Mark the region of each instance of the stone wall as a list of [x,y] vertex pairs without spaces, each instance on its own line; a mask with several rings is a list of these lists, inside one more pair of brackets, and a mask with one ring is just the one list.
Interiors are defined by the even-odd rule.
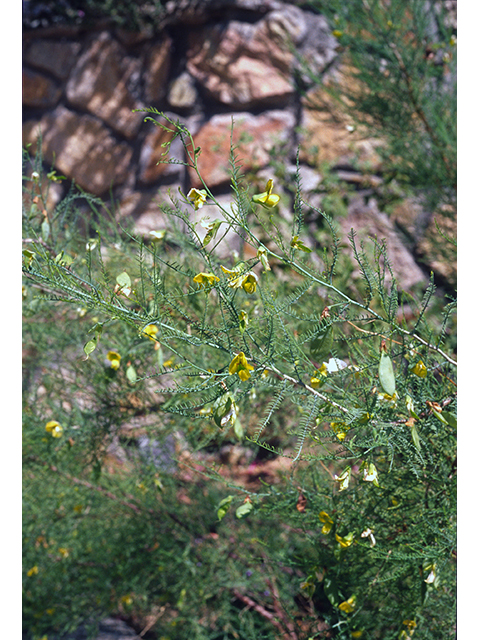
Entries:
[[[163,155],[166,132],[150,123],[144,123],[144,114],[132,110],[153,106],[184,122],[195,136],[195,144],[202,148],[198,166],[207,184],[219,197],[229,192],[228,160],[232,117],[235,123],[234,136],[243,170],[260,177],[271,175],[272,154],[292,167],[297,147],[300,143],[303,187],[316,205],[322,204],[316,190],[322,179],[317,168],[323,161],[337,167],[343,180],[360,181],[358,166],[368,166],[370,173],[379,168],[375,148],[379,141],[364,139],[349,127],[348,117],[340,113],[333,123],[326,113],[309,111],[293,80],[298,69],[291,47],[292,43],[308,60],[315,73],[329,75],[339,63],[336,42],[324,17],[276,0],[260,3],[249,0],[236,0],[221,13],[195,20],[187,18],[167,26],[157,35],[130,33],[112,27],[100,26],[87,32],[77,28],[59,27],[25,32],[23,66],[24,142],[34,154],[40,130],[45,161],[87,191],[110,201],[113,194],[118,217],[133,216],[138,234],[160,227],[158,202],[180,186],[184,192],[197,185],[196,176],[181,164],[157,164]],[[405,288],[424,281],[425,275],[401,242],[389,218],[379,212],[368,198],[372,191],[367,188],[359,191],[343,227],[350,229],[350,213],[356,219],[367,220],[367,233],[377,234],[376,219],[387,242],[396,245],[394,264]],[[172,159],[183,161],[183,149],[174,143],[171,147]],[[290,206],[287,197],[281,201],[285,215]]]

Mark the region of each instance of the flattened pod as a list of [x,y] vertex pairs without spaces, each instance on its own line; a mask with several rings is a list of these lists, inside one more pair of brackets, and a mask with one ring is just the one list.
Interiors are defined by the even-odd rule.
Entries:
[[393,396],[395,392],[395,378],[392,361],[390,357],[382,350],[380,358],[379,369],[378,371],[380,383],[383,389],[388,395]]
[[333,328],[332,324],[328,324],[318,336],[314,338],[310,344],[310,353],[313,358],[318,361],[323,361],[330,354],[333,344]]

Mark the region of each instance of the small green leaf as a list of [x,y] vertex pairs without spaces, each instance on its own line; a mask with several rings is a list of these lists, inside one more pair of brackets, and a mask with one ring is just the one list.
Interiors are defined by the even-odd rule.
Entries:
[[448,425],[449,424],[445,417],[444,418],[443,412],[436,411],[435,409],[432,409],[432,412],[439,421],[443,423],[442,424]]
[[41,228],[42,241],[47,242],[50,235],[50,225],[47,219],[45,219],[42,223]]
[[35,253],[27,249],[24,249],[22,253],[25,259],[26,267],[29,268],[32,262],[35,255]]
[[254,508],[253,503],[248,500],[245,502],[236,509],[236,517],[239,519],[246,517]]
[[249,320],[248,313],[242,310],[239,315],[239,327],[241,334],[243,334],[249,324]]
[[216,219],[211,223],[206,226],[207,230],[207,234],[205,236],[203,240],[203,247],[206,247],[212,239],[216,237],[218,230],[223,221]]
[[231,503],[233,499],[233,496],[229,495],[220,502],[217,508],[217,515],[220,521],[222,520],[228,511],[230,507]]
[[94,337],[84,345],[84,351],[87,357],[95,350],[100,339],[103,329],[103,323],[98,322],[87,332],[90,333],[94,332]]
[[237,407],[231,394],[230,393],[226,393],[216,400],[213,407],[213,415],[215,423],[218,427],[222,428],[229,423],[234,424],[237,418]]
[[420,451],[421,447],[418,432],[415,425],[414,424],[411,426],[411,430],[412,440],[417,450]]
[[450,427],[457,429],[457,417],[452,413],[446,410],[442,411],[442,415]]
[[126,376],[128,380],[131,384],[135,383],[137,379],[137,374],[135,368],[131,365],[129,365],[126,370]]
[[131,288],[131,281],[130,277],[127,272],[123,272],[117,276],[116,281],[119,286],[123,288]]
[[87,357],[96,349],[97,345],[97,339],[96,337],[84,344],[84,351]]
[[74,260],[72,257],[67,254],[62,250],[55,258],[55,262],[60,265],[69,267],[73,262]]
[[89,329],[88,333],[90,333],[94,332],[96,336],[96,338],[100,338],[101,335],[103,330],[103,324],[102,322],[98,322]]
[[329,356],[333,345],[333,324],[328,324],[321,332],[318,336],[314,338],[310,344],[310,352],[312,357],[317,361],[323,361]]
[[316,338],[314,338],[310,344],[310,353],[312,357],[319,362],[325,360],[329,356],[333,346],[333,328],[330,323]]
[[237,417],[234,423],[234,432],[238,440],[242,440],[244,436],[244,430],[242,425],[240,421]]
[[340,603],[340,598],[337,585],[333,579],[327,576],[323,579],[323,587],[325,595],[333,606],[337,608]]
[[418,416],[414,410],[414,406],[412,398],[408,395],[406,395],[405,402],[406,400],[406,405],[410,416],[418,420],[419,418]]
[[380,360],[378,372],[380,383],[385,393],[391,396],[393,396],[395,392],[395,378],[392,361],[390,357],[382,350]]
[[304,252],[308,253],[312,252],[312,250],[306,246],[303,242],[298,239],[298,235],[295,235],[292,239],[289,245],[293,248],[298,249]]

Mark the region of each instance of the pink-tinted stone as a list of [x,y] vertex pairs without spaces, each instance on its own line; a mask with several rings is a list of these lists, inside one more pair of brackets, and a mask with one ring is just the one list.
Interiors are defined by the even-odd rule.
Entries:
[[[233,136],[233,142],[237,147],[235,153],[238,157],[238,161],[242,166],[242,171],[257,170],[269,164],[270,160],[270,153],[275,145],[287,141],[292,135],[294,124],[294,117],[290,112],[273,110],[257,116],[246,113],[239,113],[220,115],[215,116],[201,128],[194,137],[195,146],[201,148],[201,152],[198,158],[198,167],[203,178],[210,188],[230,181],[229,166],[232,119],[234,119]],[[193,170],[189,170],[192,185],[197,188],[201,183]]]
[[126,143],[117,143],[108,130],[97,118],[87,115],[78,115],[61,106],[47,114],[39,121],[28,121],[23,125],[23,144],[31,143],[31,152],[35,153],[37,145],[37,137],[40,130],[42,134],[42,149],[46,161],[54,164],[57,170],[68,178],[73,179],[85,190],[96,195],[104,194],[110,187],[123,182],[127,179],[132,150]]
[[[376,199],[371,199],[366,206],[361,197],[352,201],[348,209],[348,217],[340,219],[340,225],[345,236],[354,228],[358,237],[365,241],[365,251],[373,257],[373,240],[370,244],[366,238],[377,238],[379,242],[386,240],[388,257],[398,283],[399,288],[408,290],[418,283],[426,284],[426,277],[415,261],[412,255],[402,242],[390,218],[384,213],[379,211]],[[387,273],[386,282],[391,280]]]
[[219,24],[200,28],[194,31],[190,37],[187,55],[187,68],[191,75],[196,78],[213,98],[232,107],[248,107],[264,105],[277,106],[286,104],[294,92],[291,71],[293,63],[293,54],[290,49],[289,42],[296,42],[306,30],[305,18],[298,8],[290,7],[289,12],[273,11],[265,18],[254,24],[245,23],[232,20],[226,26]]
[[172,41],[170,37],[165,36],[165,38],[149,47],[146,57],[145,67],[143,73],[145,88],[145,99],[149,106],[154,106],[166,96],[168,79],[170,70]]
[[132,113],[133,109],[144,106],[133,92],[139,83],[141,64],[139,59],[127,56],[124,48],[107,33],[103,32],[97,37],[93,41],[78,61],[71,74],[66,87],[67,98],[71,105],[86,110],[100,118],[114,129],[128,138],[133,138],[137,133],[143,118],[142,113]]

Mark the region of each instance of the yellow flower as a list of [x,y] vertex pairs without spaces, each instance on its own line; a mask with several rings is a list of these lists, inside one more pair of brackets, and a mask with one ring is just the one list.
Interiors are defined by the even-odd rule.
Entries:
[[357,639],[357,638],[361,638],[363,634],[363,630],[357,630],[351,632],[351,637]]
[[337,541],[342,549],[344,548],[348,548],[353,542],[354,536],[353,532],[349,532],[345,537],[340,536],[337,534],[335,534],[336,541]]
[[250,377],[250,370],[254,370],[253,366],[249,364],[244,353],[240,352],[237,356],[235,356],[229,366],[229,374],[231,375],[237,373],[242,381],[247,381]]
[[58,550],[60,554],[61,554],[63,558],[67,558],[69,556],[69,552],[68,549],[64,548],[59,548]]
[[273,187],[273,180],[269,179],[267,183],[265,192],[253,196],[252,199],[253,202],[259,204],[263,207],[267,209],[273,208],[277,205],[280,200],[280,196],[272,193]]
[[403,621],[403,624],[407,627],[409,631],[413,630],[417,626],[415,621],[407,619]]
[[34,575],[38,574],[38,566],[35,565],[30,569],[27,572],[27,576],[30,577]]
[[347,432],[349,429],[345,423],[346,422],[331,422],[330,425],[335,434],[339,441],[341,441],[341,442],[345,439]]
[[191,188],[186,197],[193,202],[194,208],[196,210],[200,209],[204,204],[208,195],[204,189],[200,190],[195,188]]
[[258,278],[253,272],[249,272],[242,280],[242,287],[247,294],[253,294],[256,290]]
[[421,378],[423,378],[427,376],[427,369],[425,365],[422,360],[419,360],[416,364],[412,369],[412,373],[417,376]]
[[63,427],[56,421],[49,421],[46,425],[45,429],[46,431],[51,433],[52,437],[58,438],[62,436],[63,434]]
[[319,512],[319,518],[323,525],[321,532],[326,535],[330,532],[333,526],[333,521],[329,515],[324,511]]
[[385,403],[389,405],[392,409],[397,407],[397,403],[398,397],[396,390],[393,395],[390,395],[384,392],[378,392],[378,399],[381,403]]
[[320,384],[322,382],[321,377],[327,377],[328,375],[328,370],[327,365],[326,363],[322,363],[321,367],[317,370],[315,372],[311,378],[310,380],[310,384],[313,388],[317,388]]
[[403,625],[407,626],[407,631],[403,630],[401,632],[399,636],[399,640],[412,640],[412,636],[414,632],[416,626],[417,626],[415,621],[413,620],[408,620],[408,619],[403,621]]
[[242,287],[246,293],[251,294],[255,292],[257,287],[258,277],[254,273],[250,271],[242,275],[239,275],[243,267],[243,263],[241,263],[232,270],[226,268],[221,265],[221,269],[228,277],[228,286],[232,288],[237,288]]
[[356,603],[356,596],[354,595],[347,600],[343,602],[339,605],[339,609],[347,613],[350,613],[354,611]]
[[148,338],[153,341],[156,341],[156,335],[158,332],[158,327],[154,324],[150,324],[145,327],[144,328],[141,335]]
[[117,370],[120,366],[121,355],[117,352],[113,351],[109,351],[107,354],[106,358],[110,361],[111,365],[110,365],[112,369]]
[[242,284],[242,278],[239,274],[243,266],[243,262],[232,270],[226,268],[222,265],[220,265],[222,270],[228,277],[228,286],[232,288],[239,288]]
[[208,286],[212,286],[220,279],[212,273],[206,273],[202,272],[193,277],[193,281],[203,287]]
[[348,488],[349,483],[351,475],[351,467],[349,466],[344,469],[344,470],[340,476],[334,475],[334,479],[339,482],[340,486],[339,485],[339,490],[342,491]]

